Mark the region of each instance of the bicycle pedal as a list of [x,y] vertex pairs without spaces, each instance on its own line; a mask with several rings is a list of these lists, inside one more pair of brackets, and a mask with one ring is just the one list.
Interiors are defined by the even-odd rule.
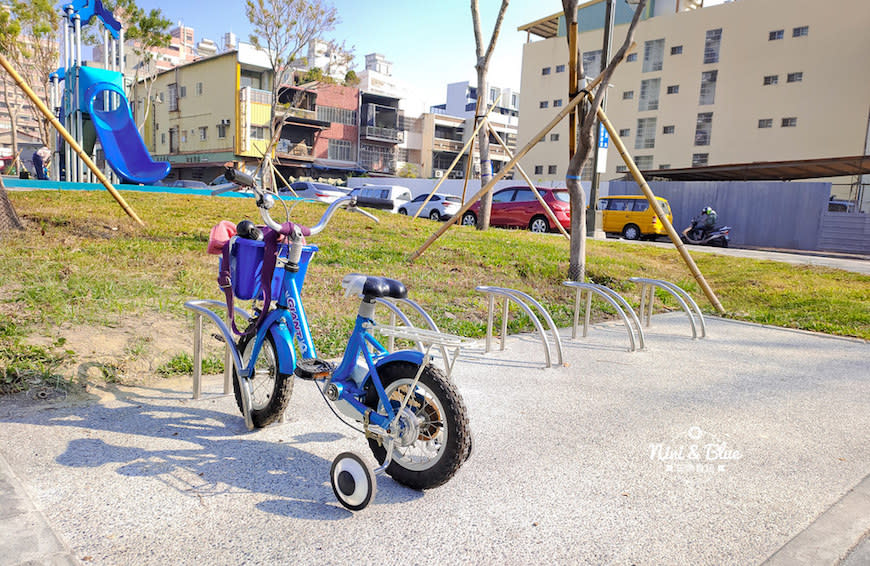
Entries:
[[335,368],[333,364],[327,361],[313,358],[311,359],[303,359],[298,361],[294,373],[298,378],[306,380],[324,380],[330,378]]

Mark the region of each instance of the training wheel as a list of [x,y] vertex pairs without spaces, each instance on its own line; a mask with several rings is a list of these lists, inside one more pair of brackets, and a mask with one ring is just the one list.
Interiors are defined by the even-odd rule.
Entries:
[[353,452],[345,452],[340,454],[334,459],[330,472],[330,479],[333,490],[339,502],[345,507],[351,510],[356,511],[363,509],[374,499],[376,491],[376,479],[372,467],[364,460]]

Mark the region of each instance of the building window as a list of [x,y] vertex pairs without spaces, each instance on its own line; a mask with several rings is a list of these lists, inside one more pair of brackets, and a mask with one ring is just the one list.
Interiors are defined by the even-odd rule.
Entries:
[[519,98],[517,94],[512,94],[511,97],[511,107],[516,109],[517,107],[518,109],[519,102]]
[[168,107],[169,111],[178,111],[178,86],[176,83],[168,84]]
[[694,143],[695,146],[703,146],[710,145],[710,140],[712,128],[712,120],[713,112],[708,112],[706,113],[698,113],[696,121],[696,129]]
[[642,72],[654,72],[662,70],[663,65],[664,43],[664,38],[650,41],[646,41],[644,45],[644,59],[642,68]]
[[632,90],[627,90],[629,91],[624,91],[622,95],[623,100],[629,100],[634,98],[634,91]]
[[707,153],[696,153],[692,155],[692,167],[696,167],[705,166],[708,164],[709,154]]
[[562,99],[554,99],[553,102],[553,107],[561,107],[563,102]]
[[800,26],[802,27],[797,27],[793,28],[793,37],[800,37],[807,36],[808,34],[808,26]]
[[179,98],[182,98],[187,96],[186,93],[186,86],[183,86],[183,85],[179,87]]
[[489,91],[489,102],[491,103],[495,102],[498,97],[499,93],[499,90],[495,88],[490,88]]
[[619,173],[624,173],[628,171],[628,169],[626,165],[617,165],[616,168],[616,172]]
[[649,155],[644,156],[635,156],[635,163],[639,170],[648,170],[652,169],[653,163],[653,156]]
[[223,124],[219,124],[216,126],[217,130],[217,138],[222,139],[226,138],[227,130],[227,125]]
[[801,72],[795,72],[793,73],[788,73],[787,78],[787,82],[789,83],[798,82],[802,82],[803,73]]
[[637,120],[635,147],[635,149],[649,149],[654,148],[655,141],[656,121],[657,120],[654,116],[649,118],[641,118]]
[[763,81],[763,85],[766,86],[774,85],[778,84],[778,75],[769,75],[764,77]]
[[166,143],[166,133],[161,133],[161,145],[165,145]]
[[781,127],[796,127],[797,123],[797,118],[795,117],[785,117],[787,118],[782,118],[781,125]]
[[549,165],[548,168],[548,174],[551,175],[556,175],[557,173],[557,165]]
[[620,129],[619,132],[619,136],[622,137],[626,137],[630,136],[630,129],[628,128],[624,128],[626,129]]
[[714,103],[715,99],[715,94],[718,71],[712,71],[702,72],[699,100],[699,105],[709,105]]
[[328,142],[328,159],[343,161],[354,161],[353,150],[353,145],[351,141],[346,140],[330,139]]
[[769,31],[769,41],[771,41],[783,39],[784,35],[784,30],[780,29],[780,30]]
[[638,110],[640,111],[657,110],[659,105],[659,95],[661,79],[659,77],[654,79],[648,79],[641,81],[641,85],[639,99],[639,105]]
[[251,126],[251,138],[257,140],[262,140],[266,139],[266,127],[262,126]]
[[716,63],[719,61],[719,55],[722,33],[722,28],[706,31],[704,55],[703,64]]
[[207,141],[207,132],[208,128],[206,127],[199,127],[199,137],[200,141]]
[[679,85],[671,85],[667,87],[667,94],[675,94],[679,93]]
[[196,83],[195,91],[197,96],[201,96],[203,93],[203,83],[201,82],[197,82],[199,83]]
[[673,125],[668,125],[663,127],[663,134],[674,134],[675,130],[675,126]]
[[758,128],[760,129],[771,128],[773,127],[773,119],[769,118],[767,119],[759,119],[758,122]]
[[543,67],[542,70],[542,75],[549,75],[551,71],[551,67],[547,66],[549,67]]
[[534,174],[539,175],[543,174],[543,166],[541,165],[535,165],[534,170]]
[[637,60],[637,52],[629,54],[626,58],[626,61],[629,62],[633,62]]
[[540,101],[539,104],[539,108],[544,109],[548,108],[549,104],[549,102],[547,101]]
[[182,144],[186,143],[187,141],[187,130],[181,130],[180,136],[180,140]]
[[566,66],[563,64],[558,64],[560,65],[556,65],[555,72],[557,73],[561,73],[565,71]]
[[678,45],[676,46],[672,46],[670,50],[670,54],[673,55],[678,55],[683,53],[683,47],[682,45]]
[[672,168],[670,164],[660,164],[659,167],[660,170],[664,170]]
[[550,136],[550,141],[553,142],[559,141],[559,137],[560,137],[558,133],[551,133]]
[[584,52],[582,56],[583,58],[583,68],[585,76],[590,77],[594,77],[600,74],[602,65],[602,50],[599,50]]
[[317,108],[316,115],[318,120],[352,126],[358,125],[356,110],[347,109],[335,107],[318,105]]

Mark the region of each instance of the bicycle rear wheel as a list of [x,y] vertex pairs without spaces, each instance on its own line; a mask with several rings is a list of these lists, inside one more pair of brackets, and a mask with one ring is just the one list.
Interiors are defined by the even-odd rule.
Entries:
[[[251,380],[252,391],[251,408],[252,422],[256,428],[262,428],[279,419],[286,409],[292,394],[294,380],[292,374],[283,374],[278,371],[277,352],[272,334],[266,332],[266,337],[261,346]],[[254,342],[254,335],[240,337],[237,346],[243,364],[247,365],[249,361]],[[238,375],[235,367],[233,383],[235,398],[240,411],[244,414]]]
[[[411,437],[404,435],[393,443],[392,458],[385,472],[399,483],[415,489],[429,489],[446,483],[457,471],[470,454],[471,435],[465,405],[455,387],[440,371],[429,364],[423,371],[405,409],[406,426],[410,419],[414,419],[415,434]],[[416,375],[419,366],[408,362],[394,362],[377,369],[390,403],[398,410]],[[386,460],[386,448],[376,439],[369,439],[370,448],[380,464]],[[365,403],[382,414],[384,409],[374,388],[370,386]]]

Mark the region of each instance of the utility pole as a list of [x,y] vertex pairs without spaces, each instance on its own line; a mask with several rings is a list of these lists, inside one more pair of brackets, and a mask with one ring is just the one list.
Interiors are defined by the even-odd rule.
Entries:
[[[593,165],[591,187],[588,204],[587,215],[587,236],[595,237],[597,233],[603,238],[601,214],[596,212],[596,206],[599,194],[600,174],[598,170],[600,148],[603,128],[599,121],[597,126],[596,137],[596,142],[593,152]],[[601,70],[605,68],[610,61],[612,37],[614,22],[614,0],[606,0],[604,34],[601,61]],[[606,90],[609,86],[602,84],[599,88],[605,89],[605,94],[601,104],[601,109],[606,111],[607,94]]]

